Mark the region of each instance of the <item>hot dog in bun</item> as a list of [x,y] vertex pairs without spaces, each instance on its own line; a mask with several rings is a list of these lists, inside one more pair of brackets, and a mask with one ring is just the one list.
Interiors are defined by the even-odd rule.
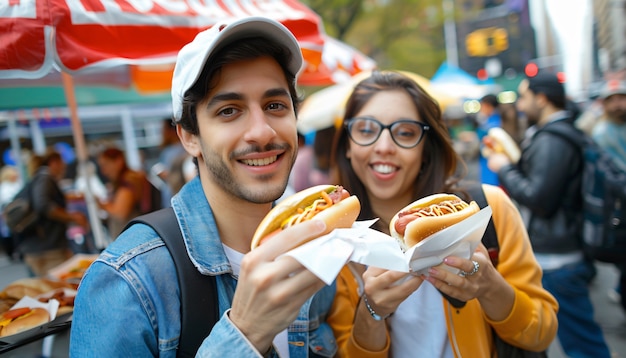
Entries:
[[360,213],[360,203],[357,197],[349,194],[342,186],[334,185],[318,185],[296,193],[286,198],[276,205],[265,217],[258,227],[252,239],[251,248],[255,248],[278,232],[291,226],[313,218],[323,220],[326,224],[326,234],[337,228],[350,228]]
[[48,311],[42,308],[32,308],[24,307],[22,308],[13,309],[3,313],[0,317],[0,337],[9,336],[35,327],[45,323],[49,322],[50,318]]
[[455,195],[451,194],[434,194],[418,200],[410,204],[395,214],[390,223],[390,233],[400,244],[404,251],[435,233],[455,224],[472,215],[480,211],[479,206],[474,201],[467,203]]
[[493,153],[503,153],[514,163],[518,162],[521,156],[521,152],[517,144],[509,134],[503,129],[499,127],[490,128],[487,134],[482,140],[483,144],[482,153],[484,157],[488,157]]

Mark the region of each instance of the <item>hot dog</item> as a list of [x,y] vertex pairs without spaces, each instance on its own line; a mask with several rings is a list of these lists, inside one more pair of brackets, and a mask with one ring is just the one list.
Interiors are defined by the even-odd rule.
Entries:
[[514,163],[518,162],[521,156],[521,152],[517,144],[505,130],[499,127],[496,127],[489,129],[488,133],[482,140],[483,144],[482,153],[484,157],[489,157],[493,153],[504,153]]
[[275,206],[265,217],[258,227],[252,239],[251,248],[253,249],[280,231],[288,227],[313,218],[322,220],[326,223],[327,229],[323,234],[327,234],[336,228],[350,228],[360,213],[360,203],[357,197],[349,194],[342,186],[334,185],[318,185],[296,193],[286,198]]
[[29,308],[25,307],[23,308],[19,308],[7,311],[0,316],[0,337],[9,336],[32,328],[48,322],[50,318],[48,311],[42,308]]
[[434,194],[418,200],[410,204],[395,214],[390,223],[390,233],[400,244],[404,251],[435,233],[457,223],[479,211],[479,206],[473,201],[468,204],[457,196],[452,194]]

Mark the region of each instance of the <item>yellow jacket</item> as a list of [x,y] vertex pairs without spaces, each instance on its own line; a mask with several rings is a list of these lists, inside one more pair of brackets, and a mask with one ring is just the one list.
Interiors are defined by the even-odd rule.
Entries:
[[[558,325],[556,315],[558,304],[552,295],[543,288],[541,283],[542,271],[535,259],[525,227],[515,205],[499,187],[483,185],[487,200],[492,210],[492,215],[500,246],[499,262],[497,270],[515,290],[515,300],[512,310],[506,319],[496,322],[489,320],[484,314],[477,299],[470,300],[463,308],[454,308],[443,298],[449,340],[456,357],[492,357],[496,356],[491,332],[492,326],[502,339],[525,349],[541,351],[547,349],[556,335]],[[352,325],[355,309],[359,303],[358,283],[348,268],[344,267],[337,279],[337,294],[328,319],[334,331],[339,348],[338,357],[387,357],[389,348],[389,337],[387,333],[387,348],[380,352],[372,352],[364,350],[356,343],[352,334]]]

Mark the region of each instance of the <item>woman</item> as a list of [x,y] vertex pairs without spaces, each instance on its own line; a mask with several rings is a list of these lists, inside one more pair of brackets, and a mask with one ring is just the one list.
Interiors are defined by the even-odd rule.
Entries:
[[116,238],[129,220],[149,211],[150,202],[145,202],[151,200],[151,188],[144,174],[141,172],[130,169],[127,164],[124,154],[119,148],[107,148],[100,153],[98,157],[98,166],[103,176],[109,181],[111,188],[110,198],[106,201],[99,202],[99,207],[107,212],[108,216],[107,226],[112,239]]
[[[491,209],[500,247],[499,265],[496,271],[483,245],[470,258],[446,257],[445,264],[469,273],[464,277],[436,268],[430,268],[427,275],[417,276],[370,267],[360,275],[359,270],[344,268],[338,279],[337,298],[330,318],[342,355],[352,355],[360,349],[380,351],[382,356],[390,352],[392,356],[433,357],[492,357],[495,352],[492,329],[507,342],[528,350],[539,351],[547,349],[555,336],[557,328],[557,302],[541,285],[541,270],[535,259],[520,215],[508,197],[497,187],[484,185],[483,189]],[[417,199],[434,193],[453,192],[471,200],[459,186],[464,166],[454,150],[438,104],[412,80],[395,72],[376,72],[357,85],[347,103],[343,125],[337,133],[333,169],[336,181],[361,199],[362,209],[359,220],[379,218],[375,228],[389,235],[389,222],[395,213]],[[356,309],[370,314],[357,316],[353,322],[338,313]],[[441,293],[468,303],[460,309],[452,306]],[[357,281],[362,280],[362,299],[357,291]]]

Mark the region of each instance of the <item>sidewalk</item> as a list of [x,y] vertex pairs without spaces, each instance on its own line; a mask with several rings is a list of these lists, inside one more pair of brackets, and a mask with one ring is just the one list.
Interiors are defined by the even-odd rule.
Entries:
[[[619,304],[611,301],[607,294],[608,290],[614,286],[617,281],[618,273],[614,266],[609,264],[597,263],[598,274],[591,287],[592,299],[594,306],[596,319],[602,327],[613,358],[626,358],[626,317]],[[12,263],[0,251],[0,289],[20,278],[27,277],[28,273],[24,265],[20,263]],[[51,347],[47,350],[50,358],[63,358],[68,356],[69,340],[69,330],[56,336],[49,342]],[[29,358],[42,357],[43,342],[35,342],[4,354],[1,358]],[[548,351],[548,357],[553,358],[566,358],[556,341]]]

